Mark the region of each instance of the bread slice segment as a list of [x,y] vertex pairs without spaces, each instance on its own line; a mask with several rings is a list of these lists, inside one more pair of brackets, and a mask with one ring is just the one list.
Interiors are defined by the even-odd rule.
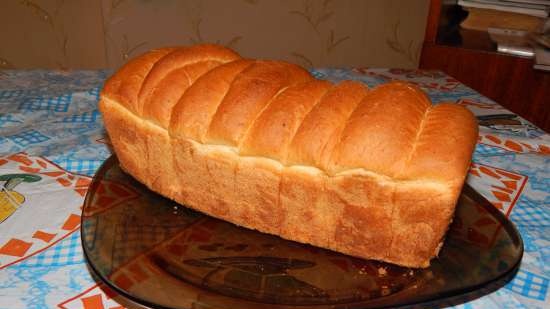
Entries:
[[363,84],[359,82],[349,81],[344,81],[331,88],[322,99],[308,114],[300,125],[289,147],[288,156],[287,160],[289,165],[298,165],[313,166],[321,169],[325,171],[327,164],[335,146],[338,143],[341,132],[345,127],[348,119],[360,102],[366,95],[368,91],[367,87]]
[[239,154],[246,156],[262,156],[283,162],[286,162],[288,148],[300,125],[312,108],[317,105],[332,86],[331,82],[316,80],[295,85],[287,88],[278,95],[262,112],[249,129],[239,145]]
[[363,168],[369,171],[393,177],[404,168],[425,115],[431,104],[427,98],[416,90],[414,86],[400,82],[392,82],[377,87],[366,95],[348,120],[346,125],[333,152],[327,169],[333,173],[355,168]]
[[287,87],[314,79],[309,73],[298,66],[282,62],[272,61],[258,61],[237,75],[229,90],[218,107],[210,125],[207,135],[207,142],[217,144],[222,144],[234,146],[238,145],[250,126],[263,110],[271,103],[272,99]]
[[163,48],[149,51],[142,55],[133,59],[120,68],[117,73],[110,77],[106,82],[102,91],[99,106],[110,140],[121,163],[126,171],[137,179],[142,182],[146,181],[146,172],[143,168],[148,163],[147,148],[143,136],[139,133],[138,126],[141,122],[141,119],[131,119],[129,113],[137,114],[137,107],[138,95],[144,80],[149,72],[157,61],[171,52],[176,48]]

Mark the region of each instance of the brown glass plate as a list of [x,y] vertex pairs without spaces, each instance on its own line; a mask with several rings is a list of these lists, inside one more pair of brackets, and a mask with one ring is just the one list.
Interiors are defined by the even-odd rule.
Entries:
[[133,301],[150,307],[173,308],[306,308],[365,308],[392,307],[442,299],[471,292],[492,283],[505,281],[517,269],[523,253],[523,243],[515,227],[492,205],[468,186],[464,188],[458,204],[455,217],[439,256],[428,269],[411,269],[380,262],[358,259],[331,251],[297,243],[237,226],[207,216],[179,205],[152,192],[121,171],[115,156],[105,162],[95,176],[84,202],[81,230],[84,252],[90,267],[107,285]]

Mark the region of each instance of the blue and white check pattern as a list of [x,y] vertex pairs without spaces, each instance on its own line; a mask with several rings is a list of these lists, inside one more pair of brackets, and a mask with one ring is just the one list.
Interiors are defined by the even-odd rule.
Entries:
[[534,299],[539,300],[545,300],[548,289],[549,283],[549,279],[527,271],[520,270],[514,278],[514,279],[507,284],[504,288],[508,289],[525,297]]
[[507,153],[508,152],[504,149],[498,147],[494,147],[489,145],[478,143],[476,146],[475,150],[475,154],[477,155],[484,156],[488,156],[499,155]]
[[61,266],[84,263],[84,259],[81,246],[80,231],[76,231],[50,248],[18,264],[17,267],[52,267]]
[[35,111],[44,110],[58,112],[67,112],[71,101],[72,95],[71,93],[56,97],[40,97],[28,99],[24,100],[19,106],[19,110],[30,112]]
[[[549,187],[550,189],[550,175],[548,175],[548,177],[540,179],[535,183],[532,183],[532,188],[535,190],[546,191]],[[549,205],[550,205],[550,194],[542,204]]]
[[510,217],[514,223],[518,226],[534,227],[541,228],[546,228],[550,227],[550,209],[544,209],[537,203],[524,196],[522,196],[515,207],[513,209]]
[[47,136],[38,131],[34,130],[30,130],[22,132],[12,135],[6,137],[16,144],[22,147],[28,146],[28,145],[40,143],[46,141],[50,139],[51,138]]
[[320,79],[322,79],[326,77],[326,74],[323,73],[315,70],[313,70],[310,72],[315,78]]
[[55,163],[64,169],[70,172],[80,174],[89,175],[93,175],[101,165],[103,162],[103,160],[80,160],[68,159],[58,160],[54,160]]
[[14,115],[10,114],[0,114],[0,127],[3,127],[8,124],[21,123],[22,123],[22,121],[16,118]]
[[3,90],[5,91],[0,91],[0,100],[17,98],[26,95],[28,95],[28,91],[20,90]]
[[100,87],[97,87],[93,88],[87,92],[90,95],[95,97],[97,101],[98,99],[99,101],[100,93],[101,88]]
[[100,115],[98,110],[96,110],[89,112],[85,112],[81,114],[68,116],[63,118],[62,122],[69,123],[92,123],[96,122]]

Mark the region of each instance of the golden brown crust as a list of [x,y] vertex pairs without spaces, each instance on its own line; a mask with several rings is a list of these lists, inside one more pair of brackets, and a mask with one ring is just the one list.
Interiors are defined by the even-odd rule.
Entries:
[[437,253],[454,211],[455,204],[463,184],[477,137],[477,127],[473,115],[463,107],[453,104],[432,105],[421,89],[407,83],[393,82],[371,89],[358,82],[346,81],[336,85],[315,79],[300,67],[283,62],[244,60],[230,50],[212,45],[199,45],[194,47],[162,49],[147,53],[129,62],[107,82],[102,93],[100,108],[116,153],[124,169],[153,190],[205,213],[246,227],[365,258],[376,259],[413,267],[426,267]]
[[106,81],[105,85],[102,91],[102,95],[107,96],[116,101],[134,113],[137,112],[137,107],[138,95],[143,81],[155,63],[160,59],[174,50],[176,48],[163,48],[153,50],[133,59],[124,65],[119,71]]
[[[137,103],[136,110],[138,115],[143,115],[143,110],[147,104],[149,104],[155,89],[162,86],[160,84],[165,77],[175,70],[191,66],[191,65],[207,61],[217,62],[220,64],[236,60],[240,58],[236,53],[226,48],[220,46],[204,44],[206,45],[197,45],[189,47],[178,48],[165,55],[156,62],[149,72],[141,87]],[[165,86],[164,90],[169,91],[174,88],[180,87],[171,87],[168,83],[168,87]],[[208,70],[200,70],[198,76],[204,74]],[[188,75],[188,83],[190,84],[194,81]],[[183,69],[183,74],[187,75],[187,70]]]
[[229,90],[233,81],[243,70],[255,63],[251,60],[238,60],[221,66],[205,74],[194,83],[182,96],[173,111],[169,130],[172,135],[186,137],[204,143],[208,127],[221,102]]
[[307,82],[288,87],[283,91],[263,110],[261,114],[254,122],[241,142],[239,149],[239,154],[247,156],[263,156],[284,162],[286,161],[287,151],[288,147],[304,118],[313,107],[320,101],[331,86],[329,82],[317,80]]
[[409,163],[400,176],[405,179],[414,179],[462,183],[467,171],[471,157],[478,135],[477,123],[472,113],[462,106],[451,103],[442,103],[433,107],[425,117],[424,124],[419,132],[414,149],[409,160]]
[[205,61],[193,64],[172,71],[165,76],[158,84],[157,88],[153,90],[152,95],[147,104],[143,105],[143,117],[154,122],[166,129],[168,128],[173,107],[190,85],[194,83],[195,79],[203,74],[220,65],[221,63],[217,61]]
[[366,95],[368,90],[366,86],[360,82],[348,81],[344,81],[330,89],[328,93],[323,97],[321,102],[315,106],[305,118],[294,137],[291,144],[288,156],[288,160],[289,164],[309,165],[324,169],[344,127],[347,120],[359,103]]
[[368,93],[347,121],[346,126],[341,135],[337,146],[332,154],[328,169],[333,174],[347,169],[362,168],[376,173],[393,177],[404,168],[408,158],[407,154],[411,151],[425,114],[430,105],[429,100],[411,85],[400,82],[392,82],[378,87]]
[[265,107],[272,101],[274,97],[287,87],[313,79],[305,70],[295,65],[282,62],[272,61],[258,61],[243,71],[236,77],[217,110],[210,124],[207,141],[211,143],[232,145],[237,146],[240,140],[244,135],[248,128]]

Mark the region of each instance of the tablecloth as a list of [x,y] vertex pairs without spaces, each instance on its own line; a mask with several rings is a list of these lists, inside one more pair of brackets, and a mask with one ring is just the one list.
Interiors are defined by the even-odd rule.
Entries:
[[[85,71],[15,70],[0,71],[0,232],[0,308],[122,308],[124,303],[122,297],[106,288],[92,277],[83,256],[79,232],[81,208],[91,178],[104,160],[112,154],[98,108],[99,93],[103,83],[111,72],[106,70]],[[470,296],[462,301],[432,303],[429,307],[483,308],[550,308],[550,136],[530,123],[443,73],[434,71],[362,68],[352,69],[316,69],[311,72],[317,78],[335,81],[347,79],[360,80],[372,87],[391,80],[405,80],[416,84],[426,91],[435,104],[445,101],[467,106],[479,119],[480,132],[467,182],[491,202],[516,224],[524,241],[525,253],[519,270],[513,279],[497,291]],[[478,236],[488,238],[495,232],[490,225],[479,226]]]

